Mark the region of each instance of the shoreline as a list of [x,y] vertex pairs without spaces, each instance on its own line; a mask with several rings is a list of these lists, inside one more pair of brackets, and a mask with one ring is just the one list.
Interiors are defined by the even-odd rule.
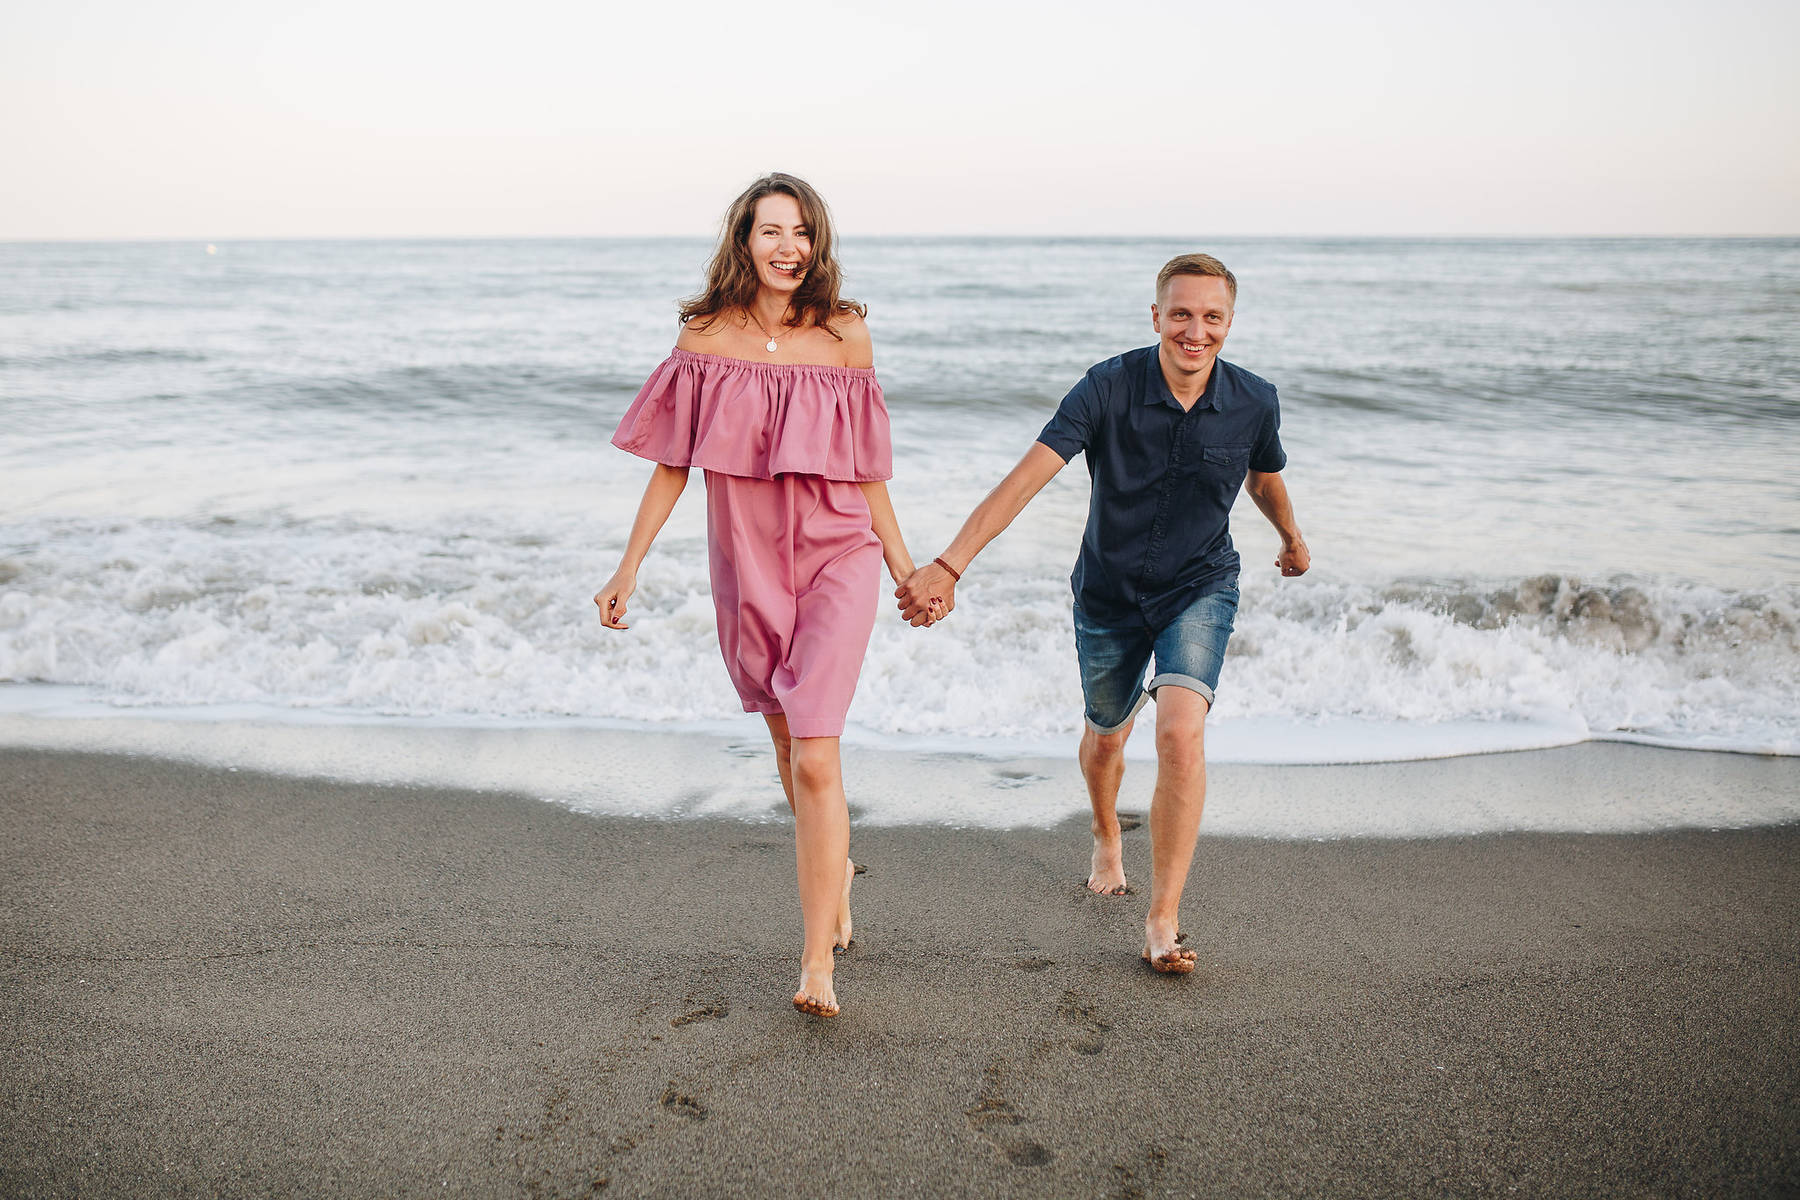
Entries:
[[[762,724],[745,719],[734,733],[601,728],[585,725],[496,726],[258,720],[234,714],[203,720],[128,715],[60,717],[0,710],[0,753],[23,750],[165,760],[204,769],[248,771],[352,785],[429,787],[526,795],[583,813],[654,818],[733,817],[754,823],[786,819],[787,812]],[[1619,833],[1800,824],[1800,756],[1649,746],[1634,742],[1589,740],[1544,748],[1365,763],[1255,763],[1209,760],[1209,798],[1201,836],[1244,838],[1426,838],[1512,831]],[[843,762],[853,821],[859,824],[1048,829],[1086,813],[1087,803],[1072,744],[1062,752],[982,753],[872,745],[847,739]],[[1152,740],[1146,728],[1133,741],[1120,802],[1127,810],[1147,808],[1155,775]]]
[[[791,837],[785,827],[700,817],[676,821],[587,814],[505,793],[331,783],[160,761],[0,749],[0,813],[18,849],[0,890],[0,1013],[10,1034],[0,1051],[0,1194],[787,1195],[802,1177],[827,1194],[1053,1196],[1502,1194],[1755,1196],[1800,1188],[1800,826],[1629,834],[1506,833],[1408,840],[1201,838],[1184,922],[1203,965],[1186,981],[1153,975],[1134,961],[1145,896],[1091,897],[1080,884],[1087,842],[1079,821],[1039,830],[856,825],[858,946],[838,964],[843,1016],[821,1023],[789,1007],[798,943]],[[1657,771],[1611,763],[1620,790],[1655,785]],[[1147,829],[1126,833],[1128,871],[1146,869]]]

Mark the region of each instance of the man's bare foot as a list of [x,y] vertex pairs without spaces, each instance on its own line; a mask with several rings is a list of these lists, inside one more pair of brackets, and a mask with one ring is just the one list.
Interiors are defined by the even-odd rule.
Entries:
[[832,984],[832,974],[829,963],[822,969],[808,969],[803,966],[800,985],[793,998],[793,1005],[801,1012],[822,1017],[835,1017],[840,1011]]
[[1147,922],[1145,946],[1141,957],[1158,973],[1187,974],[1195,970],[1197,955],[1193,950],[1182,944],[1183,938],[1173,922],[1154,922]]
[[1128,892],[1122,859],[1122,841],[1120,829],[1116,821],[1109,832],[1101,829],[1096,821],[1090,873],[1086,885],[1089,890],[1098,894],[1121,896]]
[[848,950],[852,943],[853,926],[849,902],[852,884],[856,871],[855,863],[847,858],[839,916],[839,925],[834,944],[834,951],[839,952]]

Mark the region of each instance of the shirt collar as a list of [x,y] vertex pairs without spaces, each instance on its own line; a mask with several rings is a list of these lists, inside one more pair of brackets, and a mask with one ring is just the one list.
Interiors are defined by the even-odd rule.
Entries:
[[[1182,411],[1182,407],[1172,394],[1160,369],[1160,343],[1148,348],[1142,403],[1147,405],[1160,404]],[[1221,364],[1217,358],[1205,389],[1193,408],[1218,411],[1222,410],[1221,377],[1223,373]]]

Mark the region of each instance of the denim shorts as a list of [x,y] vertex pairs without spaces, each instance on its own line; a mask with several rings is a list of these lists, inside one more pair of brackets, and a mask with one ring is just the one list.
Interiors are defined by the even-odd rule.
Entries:
[[[1197,599],[1160,633],[1153,634],[1141,625],[1118,628],[1103,627],[1087,620],[1078,605],[1073,614],[1087,725],[1097,733],[1114,733],[1124,728],[1161,686],[1174,685],[1196,692],[1211,705],[1240,597],[1235,584]],[[1156,670],[1147,685],[1142,680],[1153,655]]]

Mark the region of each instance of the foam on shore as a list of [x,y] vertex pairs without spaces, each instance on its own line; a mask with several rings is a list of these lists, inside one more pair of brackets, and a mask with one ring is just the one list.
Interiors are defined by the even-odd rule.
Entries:
[[[581,811],[671,819],[714,816],[757,821],[786,818],[785,803],[761,726],[660,731],[589,722],[451,724],[348,716],[337,719],[223,708],[119,716],[65,696],[62,711],[22,711],[18,689],[0,689],[0,745],[161,757],[243,770],[390,785],[423,785],[522,793]],[[1751,826],[1800,822],[1800,758],[1698,752],[1551,740],[1537,744],[1561,748],[1355,765],[1265,765],[1231,761],[1214,750],[1205,831],[1209,835],[1288,838],[1429,837],[1512,831],[1615,832]],[[1085,790],[1069,748],[986,746],[988,753],[885,745],[880,737],[847,738],[845,781],[858,824],[1046,828],[1086,813]],[[1125,810],[1147,808],[1155,768],[1144,761],[1151,740],[1139,737],[1120,803]]]

